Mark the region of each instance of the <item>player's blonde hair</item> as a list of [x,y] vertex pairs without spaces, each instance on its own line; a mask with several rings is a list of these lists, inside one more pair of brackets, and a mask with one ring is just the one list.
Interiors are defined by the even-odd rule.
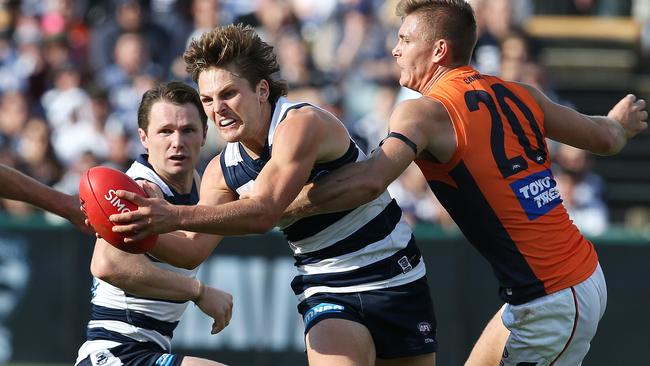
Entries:
[[253,89],[263,78],[269,83],[270,89],[269,100],[273,103],[281,96],[286,95],[288,90],[287,83],[277,78],[280,69],[272,46],[262,41],[253,28],[242,24],[218,27],[205,33],[199,38],[191,41],[183,56],[187,71],[196,83],[200,73],[212,67],[225,68],[230,66],[235,67],[239,75],[247,80]]

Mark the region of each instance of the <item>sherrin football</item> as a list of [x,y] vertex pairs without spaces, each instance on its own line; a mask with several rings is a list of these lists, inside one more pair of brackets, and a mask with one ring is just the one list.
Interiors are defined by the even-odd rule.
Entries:
[[79,185],[79,196],[81,204],[90,224],[100,237],[112,245],[124,251],[131,253],[143,253],[149,251],[156,243],[157,235],[150,236],[137,242],[125,243],[123,235],[112,231],[114,224],[108,218],[113,214],[122,213],[137,210],[138,206],[131,202],[120,198],[116,194],[116,190],[126,190],[142,196],[147,196],[141,187],[131,178],[122,172],[108,167],[98,166],[89,169],[83,173]]

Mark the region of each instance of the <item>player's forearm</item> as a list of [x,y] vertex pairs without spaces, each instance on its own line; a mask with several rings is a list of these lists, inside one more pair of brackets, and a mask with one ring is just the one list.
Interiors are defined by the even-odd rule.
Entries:
[[200,283],[196,279],[156,267],[150,263],[129,263],[129,261],[122,261],[115,270],[115,273],[104,280],[109,283],[121,289],[126,292],[137,296],[172,301],[189,301],[198,297],[200,290]]
[[180,215],[179,228],[189,231],[219,235],[231,235],[262,234],[267,232],[272,229],[280,218],[280,210],[273,208],[271,204],[265,204],[253,199],[243,199],[235,202],[231,202],[216,206],[199,205],[193,206],[185,206],[186,214]]
[[193,269],[197,267],[208,258],[216,246],[220,242],[221,237],[203,234],[187,233],[180,231],[159,235],[156,244],[149,253],[156,258],[177,267],[189,269]]
[[[73,197],[53,189],[22,173],[12,168],[0,165],[0,180],[3,184],[0,184],[0,196],[10,199],[27,202],[64,217],[70,217],[70,202]],[[78,211],[78,204],[76,208]]]
[[187,301],[197,297],[200,291],[200,285],[197,280],[184,275],[157,267],[147,258],[141,254],[132,254],[123,252],[100,239],[96,243],[91,265],[91,271],[94,276],[129,293],[139,296],[172,301]]
[[352,209],[364,204],[378,197],[386,188],[379,179],[374,179],[369,175],[359,174],[359,169],[352,170],[345,167],[330,174],[320,179],[315,183],[310,185],[303,189],[294,201],[285,211],[282,219],[297,219],[303,217],[326,213],[337,212]]

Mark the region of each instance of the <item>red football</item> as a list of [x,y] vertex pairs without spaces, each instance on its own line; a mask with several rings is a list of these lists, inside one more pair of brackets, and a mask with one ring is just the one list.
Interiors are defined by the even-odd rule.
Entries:
[[126,190],[142,196],[147,196],[141,187],[131,178],[122,172],[108,167],[98,166],[89,169],[83,173],[79,185],[79,196],[82,207],[92,227],[99,235],[103,239],[121,250],[132,253],[143,253],[149,251],[156,244],[157,234],[134,243],[124,243],[122,234],[114,233],[111,229],[114,225],[109,219],[110,215],[120,213],[137,210],[138,206],[131,202],[120,198],[116,194],[116,190]]

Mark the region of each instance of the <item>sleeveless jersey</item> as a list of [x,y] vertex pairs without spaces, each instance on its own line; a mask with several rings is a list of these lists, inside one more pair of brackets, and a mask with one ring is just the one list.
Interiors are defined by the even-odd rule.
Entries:
[[[349,211],[318,215],[302,219],[281,227],[293,252],[298,273],[290,285],[300,302],[314,294],[323,292],[344,293],[366,291],[402,285],[413,281],[425,275],[426,270],[410,228],[403,218],[401,210],[395,201],[390,198],[388,192],[384,192],[379,198]],[[225,180],[230,189],[240,194],[253,188],[257,176],[271,156],[274,132],[290,110],[307,106],[319,108],[307,103],[290,103],[284,98],[280,98],[275,105],[264,153],[257,159],[251,158],[240,143],[228,143],[219,158]],[[350,138],[348,151],[335,161],[315,164],[308,180],[312,181],[342,166],[365,158],[364,154]]]
[[563,205],[550,168],[551,164],[545,140],[544,114],[532,96],[522,87],[495,77],[481,74],[469,67],[461,67],[449,72],[425,95],[442,103],[450,116],[457,138],[456,152],[447,164],[438,164],[426,159],[415,159],[431,188],[467,238],[490,263],[499,281],[501,298],[508,303],[517,304],[578,284],[589,277],[597,266],[597,255],[591,243],[585,239],[571,221]]
[[[151,299],[127,293],[121,289],[97,278],[93,278],[91,309],[91,315],[86,334],[87,340],[79,349],[77,362],[81,361],[94,351],[111,348],[124,343],[140,342],[144,344],[149,343],[155,343],[165,351],[170,352],[173,332],[189,302],[181,301],[170,301]],[[159,186],[163,192],[165,200],[173,204],[184,205],[193,205],[198,203],[199,174],[195,172],[194,182],[190,194],[178,194],[159,177],[148,162],[146,155],[140,155],[125,174],[136,180],[147,180]],[[198,269],[190,270],[176,267],[158,260],[152,256],[145,254],[157,267],[179,273],[186,276],[195,277]]]

